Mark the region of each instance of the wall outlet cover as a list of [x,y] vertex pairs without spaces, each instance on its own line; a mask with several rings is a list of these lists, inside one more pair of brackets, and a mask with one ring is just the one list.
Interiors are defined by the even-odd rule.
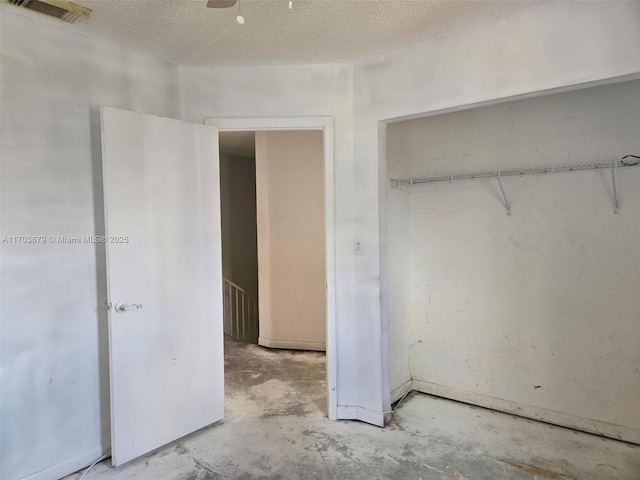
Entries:
[[354,249],[354,255],[364,255],[363,239],[358,237],[354,239],[354,245],[353,243]]

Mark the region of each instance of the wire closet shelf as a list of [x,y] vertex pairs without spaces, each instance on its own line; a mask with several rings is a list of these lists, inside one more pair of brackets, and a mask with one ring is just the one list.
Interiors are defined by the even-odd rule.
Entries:
[[399,178],[390,180],[392,188],[399,188],[399,187],[441,182],[447,182],[451,183],[454,181],[487,178],[497,178],[499,182],[505,205],[510,216],[511,210],[501,179],[502,177],[573,172],[589,170],[595,170],[610,169],[612,176],[614,200],[614,212],[618,213],[619,208],[616,187],[616,181],[615,172],[620,168],[633,167],[640,166],[640,156],[632,155],[625,155],[622,159],[602,162],[588,163],[580,163],[512,169],[495,170],[426,177]]

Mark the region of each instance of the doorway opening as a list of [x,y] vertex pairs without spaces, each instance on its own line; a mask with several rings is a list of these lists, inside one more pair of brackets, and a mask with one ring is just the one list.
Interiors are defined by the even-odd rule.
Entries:
[[[228,411],[242,415],[254,413],[264,416],[310,413],[314,410],[335,419],[331,406],[335,391],[327,363],[332,351],[329,340],[330,279],[328,258],[333,258],[332,241],[328,243],[327,193],[326,178],[327,162],[325,129],[227,129],[215,122],[219,128],[221,212],[222,233],[226,395]],[[255,399],[257,403],[246,402],[246,398]]]

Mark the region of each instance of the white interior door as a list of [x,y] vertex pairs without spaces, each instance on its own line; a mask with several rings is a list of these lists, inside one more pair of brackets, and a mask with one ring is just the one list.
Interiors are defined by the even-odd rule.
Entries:
[[112,464],[117,466],[223,418],[224,410],[221,239],[219,190],[218,136],[215,127],[188,123],[167,118],[102,107],[103,166],[107,240],[107,267],[109,300],[112,305],[109,316]]

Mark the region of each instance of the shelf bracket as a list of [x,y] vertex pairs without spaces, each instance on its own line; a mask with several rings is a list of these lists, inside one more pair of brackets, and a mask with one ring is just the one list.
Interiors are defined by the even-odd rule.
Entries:
[[509,202],[505,191],[503,185],[501,178],[501,172],[498,170],[496,174],[501,191],[504,201],[504,205],[507,210],[507,215],[511,217],[511,207]]
[[616,159],[615,163],[612,163],[611,171],[612,177],[613,192],[614,202],[614,214],[619,214],[619,206],[616,185],[616,177],[615,173],[617,169],[618,165],[618,161]]

